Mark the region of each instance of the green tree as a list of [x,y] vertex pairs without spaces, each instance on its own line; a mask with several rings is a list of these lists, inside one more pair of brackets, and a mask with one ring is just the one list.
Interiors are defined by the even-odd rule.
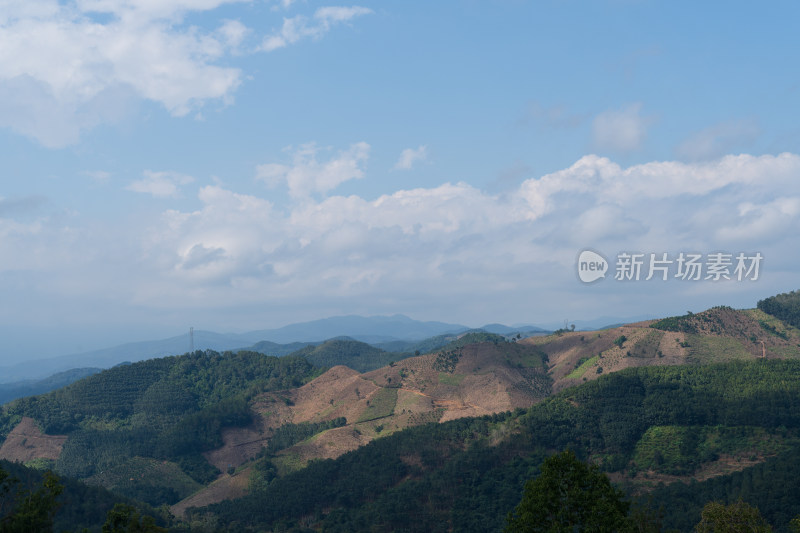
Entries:
[[798,516],[791,520],[789,524],[789,528],[792,533],[800,533],[800,515],[798,515]]
[[108,512],[106,521],[102,528],[102,533],[167,533],[166,529],[156,526],[154,517],[146,516],[142,517],[136,508],[130,505],[118,503]]
[[590,533],[631,531],[631,524],[627,516],[629,505],[623,498],[623,493],[611,485],[607,476],[600,471],[596,465],[588,465],[577,459],[573,452],[568,450],[550,457],[543,462],[540,475],[526,483],[522,500],[513,513],[509,514],[505,531],[510,533],[525,532],[543,532],[554,533],[580,531]]
[[[9,533],[47,532],[53,530],[53,518],[59,506],[57,498],[62,492],[64,488],[56,475],[49,471],[44,474],[44,478],[40,487],[34,491],[18,489],[19,479],[10,478],[4,470],[0,467],[0,511],[2,511],[0,522],[0,532]],[[12,488],[16,488],[18,490],[12,492]]]
[[701,520],[695,527],[696,533],[771,533],[772,528],[761,515],[757,508],[739,500],[738,502],[726,506],[719,502],[710,502],[702,509]]

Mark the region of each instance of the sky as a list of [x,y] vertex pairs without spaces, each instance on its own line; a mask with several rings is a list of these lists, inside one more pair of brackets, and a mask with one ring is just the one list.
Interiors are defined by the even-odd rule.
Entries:
[[[800,7],[796,1],[748,2],[512,0],[360,1],[356,4],[303,0],[0,0],[0,363],[41,358],[183,333],[190,328],[236,333],[338,315],[393,315],[478,326],[488,323],[556,325],[597,319],[670,316],[722,304],[747,309],[766,296],[797,289],[800,249],[800,48],[796,28]],[[605,261],[606,276],[587,284],[580,277],[578,256],[590,249]],[[693,254],[701,275],[687,277],[683,261]],[[626,268],[625,262],[642,264],[640,274]]]

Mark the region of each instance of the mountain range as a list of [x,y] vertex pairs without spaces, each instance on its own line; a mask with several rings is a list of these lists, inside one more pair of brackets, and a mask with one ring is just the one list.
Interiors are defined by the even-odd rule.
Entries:
[[[188,332],[165,339],[128,343],[108,348],[31,361],[0,367],[0,383],[42,379],[53,374],[76,368],[90,367],[109,368],[123,362],[134,362],[146,359],[184,353],[191,349],[223,351],[241,349],[260,342],[279,344],[304,343],[319,343],[338,336],[345,336],[371,344],[383,344],[402,341],[398,346],[410,346],[419,341],[439,335],[462,333],[471,329],[463,325],[432,321],[418,321],[397,313],[391,316],[378,316],[364,317],[353,315],[334,317],[289,325],[274,329],[257,330],[244,333],[219,333],[202,330],[194,330],[192,343]],[[504,334],[512,332],[521,332],[527,335],[547,331],[532,325],[522,325],[515,327],[494,324],[481,328],[489,332]],[[284,348],[274,347],[282,354],[288,353]]]
[[765,299],[754,309],[712,308],[702,312],[632,323],[596,331],[561,329],[550,334],[526,337],[475,331],[431,337],[441,343],[429,351],[391,352],[348,337],[295,346],[293,352],[276,357],[259,353],[288,345],[256,343],[248,349],[223,354],[208,350],[146,360],[105,370],[47,394],[15,400],[0,409],[0,458],[56,472],[131,501],[143,512],[170,508],[162,523],[181,531],[331,530],[500,531],[506,515],[519,500],[524,485],[547,456],[566,448],[596,465],[638,505],[647,506],[645,495],[669,511],[661,525],[688,532],[697,521],[702,503],[716,499],[752,501],[782,531],[800,508],[800,292]]

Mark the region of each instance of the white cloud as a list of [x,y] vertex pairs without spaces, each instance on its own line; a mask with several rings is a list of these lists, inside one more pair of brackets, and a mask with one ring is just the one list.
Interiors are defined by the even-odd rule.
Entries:
[[279,0],[275,3],[278,5],[273,6],[272,10],[276,11],[280,9],[286,10],[288,9],[294,4],[296,0]]
[[[101,124],[117,122],[126,116],[139,100],[156,102],[174,116],[184,116],[212,102],[228,104],[245,77],[240,69],[224,65],[231,55],[241,54],[252,31],[239,20],[220,20],[217,28],[204,28],[186,23],[188,14],[209,12],[226,4],[240,3],[247,0],[75,0],[63,2],[53,0],[5,1],[0,14],[0,126],[35,139],[47,147],[63,147],[78,142],[83,133]],[[287,45],[304,38],[320,38],[335,26],[371,11],[360,7],[322,7],[309,20],[300,16],[285,20],[283,30],[264,41],[281,43],[268,49]]]
[[218,28],[217,33],[221,36],[221,40],[230,50],[238,51],[240,46],[248,35],[253,31],[244,25],[244,24],[237,20],[227,20]]
[[129,191],[149,194],[155,197],[160,198],[174,197],[178,195],[180,186],[185,185],[195,180],[190,176],[172,172],[154,172],[149,170],[144,172],[144,178],[130,183],[126,188]]
[[[574,282],[571,268],[577,251],[588,245],[611,254],[626,249],[653,253],[701,250],[710,252],[724,248],[733,253],[758,249],[768,256],[797,243],[798,237],[780,229],[800,224],[800,155],[784,154],[777,156],[731,156],[700,164],[656,162],[624,168],[603,157],[586,156],[567,169],[524,182],[514,195],[490,195],[465,183],[445,183],[436,187],[401,190],[370,200],[356,196],[330,196],[315,200],[300,194],[286,212],[275,212],[270,203],[255,196],[237,194],[220,187],[204,187],[199,196],[205,207],[190,213],[171,211],[165,214],[152,249],[163,259],[164,284],[146,296],[155,302],[174,296],[184,282],[173,277],[176,272],[213,285],[216,296],[252,303],[264,297],[273,302],[316,302],[384,298],[388,301],[456,299],[466,305],[480,294],[490,298],[526,287],[550,291],[552,285]],[[288,180],[293,171],[301,190],[326,190],[313,176],[331,162],[317,163],[313,144],[293,153],[303,164],[261,166],[262,179]],[[350,148],[330,161],[343,159]]]
[[639,149],[646,135],[646,128],[648,120],[640,115],[642,103],[633,103],[619,110],[606,111],[596,116],[592,122],[594,144],[600,149],[624,152],[631,152]]
[[[76,142],[82,132],[104,122],[112,122],[123,116],[130,100],[141,98],[159,103],[174,115],[180,116],[210,100],[226,100],[241,82],[240,70],[214,65],[235,43],[243,27],[228,20],[216,35],[180,24],[181,17],[186,11],[211,9],[225,2],[218,1],[115,2],[95,0],[63,4],[55,2],[27,2],[10,6],[0,26],[0,94],[4,103],[0,108],[0,124],[38,140],[46,146],[59,147]],[[110,21],[101,24],[90,17],[93,12],[113,15]],[[37,5],[38,9],[29,8],[29,4]]]
[[371,9],[357,6],[351,7],[324,7],[317,9],[312,18],[300,15],[289,18],[284,18],[282,26],[280,30],[264,38],[261,49],[268,52],[294,44],[304,39],[318,39],[325,35],[335,25],[348,22],[354,18],[372,13]]
[[281,183],[286,183],[290,195],[295,198],[302,198],[314,194],[324,194],[346,181],[362,178],[364,174],[363,167],[368,158],[370,147],[365,141],[351,145],[349,149],[340,152],[334,157],[325,162],[318,162],[317,157],[319,149],[314,143],[306,144],[295,150],[292,156],[292,166],[272,163],[264,164],[257,167],[256,178],[264,181],[271,186],[275,186]]
[[[203,309],[242,328],[256,328],[265,315],[284,323],[291,308],[321,316],[346,312],[433,312],[445,317],[471,312],[494,318],[510,312],[519,320],[542,320],[524,313],[600,316],[616,305],[612,314],[632,315],[643,311],[629,307],[641,301],[646,309],[658,298],[684,298],[688,309],[699,293],[710,294],[712,305],[729,301],[712,296],[747,290],[762,296],[781,291],[796,275],[800,235],[791,229],[800,226],[800,154],[727,156],[702,163],[652,162],[625,168],[604,157],[585,156],[566,169],[526,181],[508,194],[493,195],[464,183],[444,183],[434,187],[395,191],[373,199],[356,196],[324,195],[344,177],[363,173],[365,147],[358,143],[325,159],[313,144],[291,152],[292,163],[262,168],[264,179],[274,179],[298,190],[322,192],[323,196],[299,195],[278,210],[263,196],[240,193],[218,185],[199,188],[197,209],[168,209],[157,219],[123,233],[77,219],[42,215],[42,205],[25,221],[0,217],[0,268],[3,288],[28,285],[72,297],[113,298],[115,310],[129,304],[184,316],[186,310]],[[762,252],[766,269],[756,286],[664,283],[625,285],[608,280],[588,289],[575,281],[574,262],[578,250],[589,246],[610,256],[622,250],[652,253],[691,251]],[[174,195],[181,178],[152,171],[143,177],[141,188],[150,194]],[[339,176],[328,182],[321,175]],[[25,271],[23,280],[12,273]]]
[[415,149],[411,148],[404,149],[393,168],[397,170],[406,170],[411,169],[416,162],[426,160],[428,155],[427,152],[427,146],[422,145]]

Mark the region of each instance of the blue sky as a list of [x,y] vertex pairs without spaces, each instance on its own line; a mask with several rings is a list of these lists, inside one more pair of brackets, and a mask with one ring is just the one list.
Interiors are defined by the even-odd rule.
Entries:
[[[0,7],[0,329],[4,339],[0,362],[49,356],[200,329],[243,331],[342,314],[395,314],[478,326],[487,322],[553,324],[610,317],[676,314],[720,304],[751,308],[758,299],[797,288],[800,203],[800,88],[797,2],[774,2],[522,1],[362,2],[179,0],[10,0]],[[662,254],[762,253],[759,279],[614,281],[615,257],[622,251]],[[587,286],[577,279],[576,257],[585,247],[601,252],[611,263],[607,278]]]

